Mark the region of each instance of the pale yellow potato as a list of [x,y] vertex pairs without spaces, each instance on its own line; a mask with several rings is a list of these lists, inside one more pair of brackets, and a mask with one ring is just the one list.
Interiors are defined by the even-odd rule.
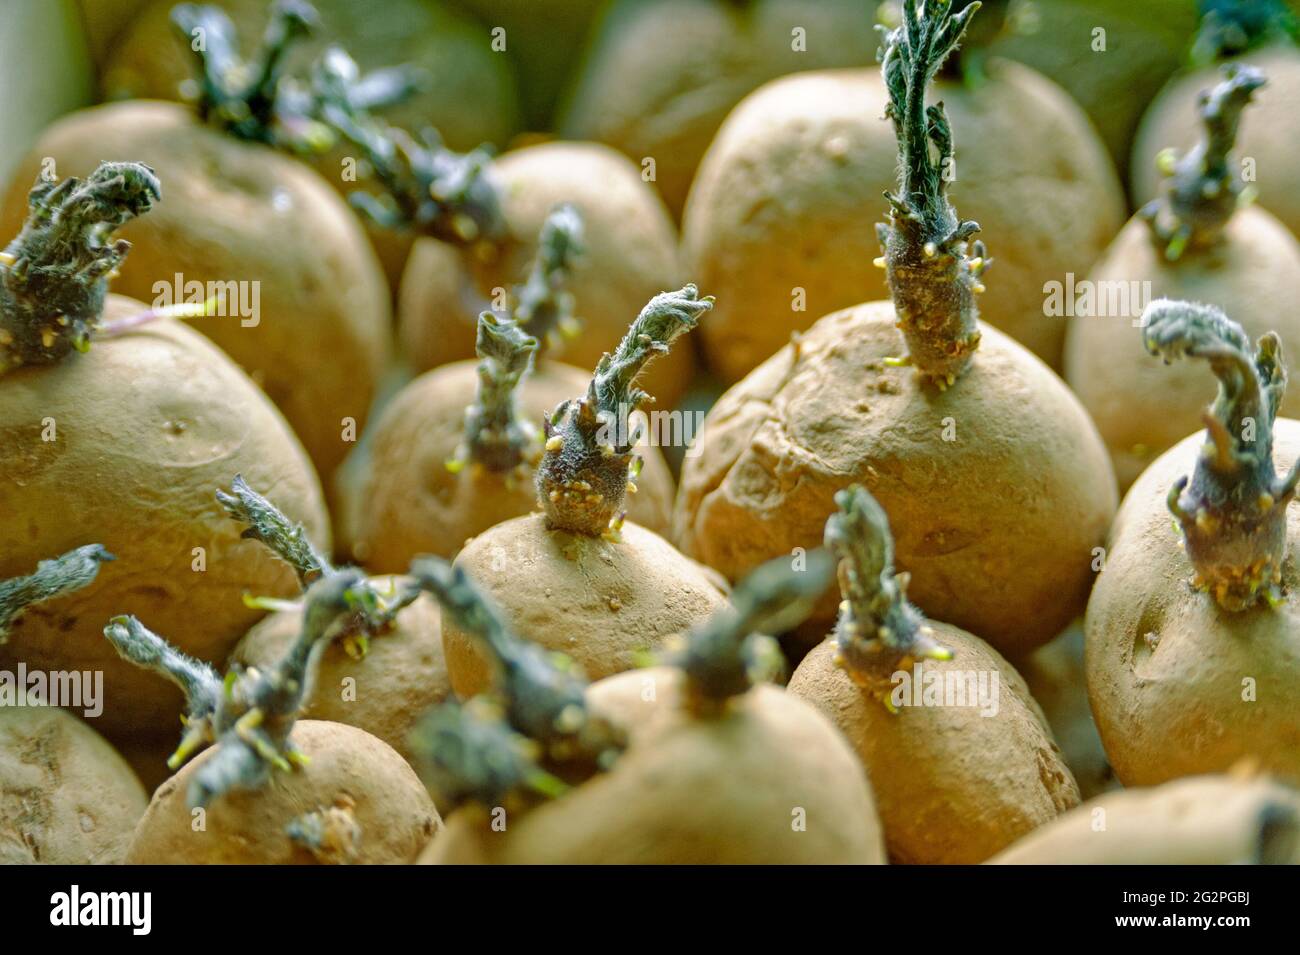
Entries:
[[48,128],[12,177],[0,216],[0,236],[16,235],[27,212],[27,195],[47,157],[59,178],[88,175],[103,160],[140,161],[152,167],[162,183],[162,198],[147,215],[126,224],[118,232],[133,245],[113,290],[151,304],[191,294],[176,281],[208,283],[232,283],[225,314],[190,320],[249,373],[287,417],[330,490],[330,476],[352,446],[347,436],[362,429],[390,348],[390,310],[384,277],[355,214],[311,168],[265,146],[243,142],[201,125],[186,107],[155,101],[137,101],[96,107],[67,115]]
[[295,725],[290,739],[310,761],[288,773],[276,769],[261,789],[230,791],[204,808],[202,828],[196,828],[194,815],[185,799],[190,779],[215,750],[200,754],[157,790],[135,831],[125,862],[134,864],[311,864],[318,861],[309,850],[291,840],[286,828],[301,815],[347,805],[358,832],[354,864],[404,864],[412,861],[441,825],[437,811],[412,769],[391,747],[362,730],[339,723],[303,719]]
[[[1203,432],[1188,437],[1161,456],[1139,478],[1125,496],[1111,532],[1105,564],[1090,597],[1085,618],[1087,686],[1099,732],[1117,776],[1125,786],[1151,786],[1184,776],[1226,771],[1244,757],[1291,786],[1300,784],[1300,713],[1296,689],[1300,682],[1300,648],[1295,637],[1300,624],[1300,578],[1294,561],[1300,549],[1300,507],[1289,507],[1286,529],[1289,558],[1282,564],[1283,601],[1276,609],[1261,601],[1252,609],[1234,613],[1221,609],[1210,594],[1191,589],[1192,570],[1165,500],[1176,479],[1192,473],[1206,439]],[[1300,456],[1300,422],[1283,418],[1274,422],[1274,468],[1284,474]]]
[[[709,366],[734,383],[826,313],[887,296],[884,271],[871,265],[881,253],[875,225],[885,220],[888,207],[881,193],[895,189],[898,157],[894,128],[884,117],[888,98],[877,69],[814,71],[772,81],[745,98],[727,118],[701,164],[682,220],[683,266],[691,279],[717,296],[717,305],[699,332]],[[1043,285],[1072,271],[1082,277],[1125,221],[1122,190],[1109,159],[1083,113],[1060,88],[1035,71],[1010,61],[990,60],[988,80],[972,88],[941,77],[932,84],[930,99],[944,102],[957,150],[950,197],[961,217],[977,221],[994,264],[979,302],[981,316],[1055,367],[1059,365],[1066,321],[1045,314]]]
[[668,667],[624,673],[596,683],[587,691],[590,710],[627,729],[630,744],[609,771],[595,775],[561,797],[508,817],[505,831],[494,831],[477,808],[458,810],[420,858],[423,863],[684,864],[868,864],[884,862],[884,846],[872,794],[860,764],[840,734],[814,708],[777,687],[761,684],[737,699],[718,718],[695,717],[684,706],[682,672]]
[[147,795],[130,767],[110,745],[78,717],[56,707],[0,706],[0,865],[36,863],[59,865],[114,864],[122,862],[135,826],[145,810]]
[[[96,726],[110,736],[173,736],[182,706],[180,690],[120,658],[102,634],[110,617],[131,613],[186,653],[218,665],[263,612],[244,606],[244,593],[285,597],[299,592],[293,572],[261,544],[241,538],[242,526],[229,518],[214,496],[239,473],[306,529],[314,544],[328,550],[331,535],[319,483],[308,459],[281,416],[245,374],[204,337],[178,323],[157,322],[121,337],[95,341],[87,354],[71,353],[57,365],[23,367],[0,378],[0,541],[0,580],[30,573],[38,561],[88,543],[103,544],[118,560],[103,565],[90,586],[27,611],[0,652],[0,668],[13,669],[19,661],[44,669],[103,670],[106,700]],[[104,313],[109,320],[144,310],[143,304],[111,295]]]
[[[469,541],[454,560],[501,611],[504,619],[518,636],[573,658],[589,679],[597,680],[637,666],[644,652],[662,649],[665,640],[705,621],[728,601],[716,577],[683,556],[659,535],[628,521],[618,542],[547,529],[543,513],[537,513],[503,522]],[[451,683],[458,697],[465,699],[488,688],[491,670],[473,640],[450,619],[443,619],[443,637]]]
[[[935,641],[954,652],[952,661],[921,660],[913,671],[924,691],[926,674],[972,673],[986,681],[987,709],[969,699],[966,705],[906,705],[893,714],[834,663],[837,650],[834,640],[824,641],[804,658],[790,680],[788,692],[820,710],[844,735],[864,765],[876,799],[890,860],[899,864],[978,864],[1079,803],[1079,790],[1038,704],[1015,669],[984,641],[956,627],[930,621]],[[997,680],[996,699],[992,695],[992,680]]]

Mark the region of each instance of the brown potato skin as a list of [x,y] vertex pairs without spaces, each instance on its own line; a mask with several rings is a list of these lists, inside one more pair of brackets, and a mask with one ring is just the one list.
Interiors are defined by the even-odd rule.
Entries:
[[990,864],[1174,865],[1299,864],[1300,856],[1300,794],[1266,778],[1249,779],[1233,775],[1205,775],[1176,780],[1154,788],[1123,790],[1101,795],[1039,829],[994,858]]
[[[116,556],[88,587],[26,612],[0,654],[0,668],[21,660],[44,669],[103,669],[106,702],[96,727],[110,736],[174,733],[181,693],[167,681],[120,659],[101,631],[113,615],[132,614],[188,654],[218,664],[262,613],[243,606],[244,593],[286,597],[299,592],[293,572],[259,543],[240,539],[242,526],[229,518],[214,497],[238,472],[305,528],[316,545],[328,549],[331,534],[316,474],[282,417],[244,374],[204,337],[178,323],[157,322],[122,337],[94,342],[88,354],[72,354],[55,366],[22,368],[0,379],[0,542],[0,579],[31,573],[38,561],[88,543],[100,543]],[[110,318],[141,311],[144,305],[111,295],[104,313]],[[43,442],[44,420],[53,419],[58,440]],[[194,571],[194,548],[204,548],[205,571]]]
[[[638,666],[638,653],[660,648],[667,637],[685,632],[727,604],[727,597],[710,574],[677,552],[665,539],[629,521],[625,525],[619,543],[546,529],[544,514],[536,513],[501,523],[468,542],[455,561],[496,604],[518,635],[549,649],[564,652],[580,665],[589,679],[597,680]],[[462,700],[488,688],[490,671],[471,638],[450,619],[443,619],[443,641],[453,689]]]
[[[596,776],[554,801],[540,804],[507,821],[505,832],[492,832],[475,810],[459,810],[421,856],[422,863],[683,864],[871,864],[885,862],[880,825],[865,774],[844,740],[815,709],[777,687],[762,684],[734,701],[730,709],[717,719],[696,718],[685,709],[681,671],[661,667],[621,674],[592,685],[588,695],[591,710],[627,728],[630,745],[609,771]],[[806,831],[794,831],[795,808],[806,812]],[[645,699],[652,686],[655,699]]]
[[[454,475],[444,464],[456,456],[464,436],[465,411],[477,394],[477,361],[462,361],[436,368],[411,382],[388,404],[374,425],[349,508],[354,524],[351,550],[356,559],[377,573],[405,572],[414,557],[425,553],[452,559],[467,540],[508,519],[529,513],[539,506],[532,471],[522,479],[487,472],[475,474],[471,465]],[[518,391],[518,414],[541,430],[541,421],[563,401],[585,393],[591,374],[558,362],[544,361],[525,377]],[[640,452],[644,464],[635,493],[628,496],[628,518],[663,535],[668,532],[676,485],[659,449],[642,445]]]
[[[691,279],[719,299],[700,330],[708,365],[729,382],[737,381],[821,316],[860,302],[888,298],[884,271],[871,266],[881,249],[874,228],[888,213],[881,192],[896,189],[897,148],[893,127],[882,119],[888,99],[877,69],[810,72],[775,80],[751,94],[730,114],[701,164],[683,219],[683,265]],[[944,103],[957,147],[957,170],[950,197],[963,218],[976,220],[995,264],[979,302],[981,317],[1019,341],[1052,366],[1059,367],[1066,323],[1044,315],[1044,283],[1072,271],[1082,276],[1125,221],[1122,191],[1107,154],[1077,105],[1043,75],[1011,61],[989,61],[990,79],[973,91],[956,82],[936,80],[930,98]],[[805,291],[804,310],[794,311],[796,289]]]
[[[301,710],[302,718],[342,723],[362,729],[383,741],[409,761],[408,734],[425,711],[448,698],[451,691],[444,658],[438,608],[424,595],[398,613],[391,631],[371,638],[366,656],[359,661],[348,655],[341,641],[335,641],[322,653],[312,693]],[[231,662],[265,668],[283,657],[300,632],[302,611],[281,611],[268,615],[248,632],[231,654]],[[390,578],[372,580],[376,587],[387,590],[394,581]],[[343,699],[346,688],[354,699]],[[345,687],[345,678],[356,682]]]
[[[1294,104],[1300,99],[1300,48],[1277,45],[1260,49],[1230,61],[1253,65],[1264,72],[1268,83],[1256,92],[1243,115],[1234,156],[1237,162],[1246,157],[1254,160],[1259,204],[1275,215],[1294,234],[1300,237],[1300,161],[1294,147],[1300,136],[1300,124]],[[1136,134],[1130,171],[1132,194],[1137,205],[1158,195],[1161,180],[1154,159],[1163,148],[1175,147],[1181,156],[1203,136],[1204,129],[1196,108],[1198,94],[1221,81],[1217,66],[1180,75],[1169,82],[1151,104]]]
[[359,434],[390,348],[390,308],[382,274],[355,215],[318,175],[300,162],[261,145],[242,142],[200,125],[188,109],[172,103],[141,101],[104,105],[68,115],[48,128],[11,179],[0,220],[0,235],[15,235],[21,227],[27,195],[45,157],[53,157],[59,177],[87,175],[103,158],[140,161],[152,166],[161,181],[163,198],[148,214],[127,224],[118,233],[133,245],[113,290],[151,304],[158,298],[155,282],[173,288],[177,272],[187,281],[260,282],[260,323],[245,328],[237,315],[189,320],[252,376],[294,427],[329,489],[330,477],[351,446],[343,439],[343,418],[353,418]]
[[[927,615],[981,635],[1001,653],[1016,656],[1050,640],[1083,610],[1091,584],[1093,549],[1101,545],[1116,506],[1116,490],[1104,446],[1077,400],[1049,369],[1016,343],[988,325],[967,372],[944,393],[922,384],[913,369],[884,367],[883,360],[906,352],[890,302],[874,302],[827,316],[725,394],[711,411],[683,468],[674,515],[674,539],[683,553],[716,569],[734,582],[767,559],[820,545],[836,491],[861,482],[892,517],[899,568],[912,574],[909,596]],[[820,640],[833,623],[838,594],[829,594],[809,622]],[[943,440],[946,419],[952,419],[956,440]]]
[[157,790],[136,829],[125,862],[129,864],[315,864],[315,856],[289,839],[285,828],[299,815],[332,806],[343,796],[354,802],[353,815],[361,830],[356,864],[402,864],[411,862],[441,824],[437,811],[412,769],[391,747],[360,729],[331,721],[299,720],[290,738],[310,761],[288,773],[275,770],[263,789],[231,791],[206,807],[204,830],[194,831],[194,817],[185,799],[189,781],[213,750],[204,751]]
[[[639,0],[621,0],[606,12],[589,48],[573,94],[559,127],[566,138],[607,143],[639,164],[645,158],[655,159],[656,186],[675,218],[680,218],[697,166],[726,115],[747,94],[771,78],[798,71],[863,65],[878,42],[872,31],[874,4],[853,0],[824,0],[813,5],[797,0],[757,0],[744,6],[720,0],[661,0],[650,5]],[[793,50],[795,26],[805,30],[806,48]],[[693,42],[680,42],[688,34]]]
[[[1165,502],[1168,490],[1179,476],[1190,475],[1205,438],[1203,432],[1186,438],[1151,465],[1126,494],[1111,533],[1106,562],[1092,593],[1085,618],[1087,683],[1090,701],[1103,742],[1120,781],[1126,786],[1150,786],[1183,776],[1226,771],[1242,758],[1251,757],[1263,770],[1292,785],[1300,784],[1300,707],[1296,704],[1300,673],[1300,643],[1296,639],[1296,619],[1300,611],[1300,577],[1294,564],[1300,548],[1300,508],[1289,508],[1287,526],[1288,557],[1283,566],[1284,602],[1275,610],[1262,601],[1257,607],[1234,614],[1221,610],[1210,595],[1194,591],[1188,583],[1193,573]],[[1274,429],[1274,464],[1283,474],[1300,455],[1300,421],[1279,418]],[[1243,701],[1246,679],[1254,681],[1255,701]]]
[[130,767],[112,747],[77,716],[58,708],[0,706],[0,865],[36,863],[64,865],[117,864],[123,860],[133,829],[145,810],[147,795]]
[[922,661],[925,671],[975,670],[997,674],[999,681],[998,713],[984,718],[977,707],[904,707],[893,715],[834,664],[836,645],[826,640],[807,654],[789,681],[788,692],[816,707],[843,733],[865,766],[877,803],[891,862],[909,864],[976,864],[984,861],[1022,836],[1079,804],[1079,791],[1039,707],[1014,668],[981,639],[944,623],[930,622],[936,640],[955,654],[951,661]]
[[[494,166],[503,192],[503,210],[512,241],[499,257],[483,262],[434,239],[420,239],[413,248],[400,288],[398,310],[401,340],[406,355],[418,371],[473,357],[478,315],[490,306],[494,288],[507,289],[523,281],[536,248],[536,238],[549,212],[558,202],[572,202],[583,215],[585,255],[576,263],[567,286],[576,299],[576,315],[583,326],[577,337],[554,350],[551,357],[583,369],[593,369],[604,352],[613,350],[652,295],[681,286],[676,233],[665,206],[631,161],[609,147],[592,143],[548,142],[505,153]],[[641,383],[662,408],[672,408],[690,381],[694,357],[685,342],[649,366]]]
[[[1152,240],[1148,223],[1135,218],[1120,233],[1087,277],[1091,282],[1150,282],[1151,297],[1210,303],[1224,309],[1254,339],[1271,330],[1279,333],[1287,356],[1300,355],[1300,317],[1294,306],[1300,299],[1300,244],[1273,215],[1255,206],[1239,209],[1230,219],[1222,242],[1212,249],[1188,252],[1171,264]],[[1109,450],[1121,489],[1126,489],[1154,459],[1187,435],[1202,428],[1201,414],[1215,396],[1216,384],[1198,362],[1179,362],[1169,365],[1144,350],[1135,320],[1138,316],[1070,318],[1065,352],[1065,377],[1091,415]],[[1291,389],[1282,406],[1283,415],[1300,416],[1300,389]]]

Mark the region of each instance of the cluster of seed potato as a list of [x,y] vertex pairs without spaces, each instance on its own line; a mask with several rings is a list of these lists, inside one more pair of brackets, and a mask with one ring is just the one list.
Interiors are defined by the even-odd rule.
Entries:
[[[0,861],[82,863],[1300,863],[1300,518],[1289,509],[1300,478],[1300,399],[1286,393],[1289,356],[1300,354],[1299,32],[1285,2],[1166,4],[1148,19],[1111,0],[1012,5],[1002,0],[748,0],[389,0],[216,0],[77,1],[102,101],[54,118],[0,177]],[[15,691],[18,673],[102,678],[101,711]]]

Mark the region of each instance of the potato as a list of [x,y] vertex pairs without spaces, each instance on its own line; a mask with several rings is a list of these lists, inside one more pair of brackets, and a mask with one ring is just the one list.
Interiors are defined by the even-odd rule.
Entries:
[[[1300,235],[1300,165],[1295,156],[1294,144],[1300,136],[1300,121],[1293,106],[1300,94],[1300,50],[1288,44],[1275,44],[1250,52],[1232,61],[1257,67],[1268,77],[1268,83],[1256,96],[1257,103],[1246,116],[1238,143],[1238,155],[1249,162],[1260,204],[1275,215],[1293,234]],[[1137,132],[1130,169],[1131,191],[1136,202],[1151,200],[1159,191],[1160,179],[1155,160],[1158,153],[1170,146],[1185,152],[1202,134],[1195,104],[1199,93],[1216,82],[1215,68],[1209,67],[1183,74],[1171,80],[1150,105]]]
[[1178,780],[1154,788],[1119,791],[1099,796],[1025,838],[990,861],[995,864],[1222,865],[1262,863],[1300,864],[1300,796],[1293,790],[1266,779],[1206,775]]
[[778,688],[761,684],[732,702],[732,707],[716,718],[698,718],[686,706],[683,672],[675,668],[660,667],[616,675],[591,686],[587,698],[591,711],[627,729],[629,746],[608,771],[592,777],[559,798],[510,817],[504,831],[495,831],[475,806],[458,810],[421,856],[422,863],[687,864],[856,864],[884,862],[879,824],[864,774],[846,743],[813,708]]
[[[1048,641],[1082,611],[1091,585],[1093,550],[1101,544],[1116,506],[1116,491],[1104,447],[1078,401],[1047,367],[1006,336],[987,326],[968,368],[956,384],[941,392],[920,380],[915,370],[885,364],[906,351],[892,304],[876,301],[827,316],[728,391],[711,410],[683,467],[674,514],[674,540],[683,553],[736,580],[767,558],[817,546],[836,491],[858,482],[867,487],[893,519],[899,567],[911,573],[911,598],[927,615],[980,635],[1003,654],[1021,654]],[[836,600],[827,598],[809,623],[818,640],[834,618]]]
[[43,706],[0,706],[0,831],[0,864],[38,863],[60,865],[121,863],[134,827],[144,812],[147,800],[145,791],[126,762],[90,727],[65,710]]
[[892,714],[835,665],[836,644],[824,641],[804,658],[791,678],[788,692],[818,708],[846,737],[865,767],[876,798],[891,862],[913,864],[972,864],[982,862],[1024,835],[1079,804],[1078,787],[1037,703],[1014,668],[979,638],[946,624],[931,622],[935,639],[954,652],[951,662],[924,661],[920,670],[926,674],[989,674],[1000,686],[996,710],[989,717],[976,706],[913,706]]
[[[1148,223],[1132,219],[1087,276],[1093,288],[1141,290],[1140,297],[1184,299],[1210,303],[1228,310],[1253,338],[1271,330],[1278,331],[1288,355],[1300,355],[1300,320],[1291,328],[1294,303],[1300,300],[1300,244],[1274,216],[1257,206],[1239,210],[1228,222],[1221,243],[1203,253],[1190,252],[1170,263],[1153,241]],[[1135,314],[1085,316],[1072,319],[1066,345],[1065,376],[1094,420],[1107,446],[1122,490],[1127,488],[1156,457],[1200,426],[1200,414],[1215,392],[1203,369],[1189,364],[1166,367],[1140,349]],[[1300,416],[1300,390],[1286,397],[1282,413]]]
[[[451,694],[443,652],[438,609],[422,597],[399,611],[390,631],[371,638],[363,659],[352,658],[341,641],[335,641],[323,652],[314,681],[313,694],[306,700],[301,717],[347,724],[362,729],[386,743],[406,759],[408,737],[419,715]],[[231,653],[231,662],[265,669],[285,655],[302,628],[302,610],[284,610],[269,615],[253,627]],[[384,593],[396,585],[393,579],[372,579],[372,585]]]
[[[356,559],[378,573],[401,572],[417,554],[428,553],[452,558],[467,540],[503,521],[529,513],[537,507],[537,494],[531,472],[522,476],[475,470],[472,466],[453,474],[445,464],[456,457],[464,436],[466,406],[473,400],[477,381],[477,363],[465,361],[442,366],[412,381],[387,405],[367,438],[369,444],[350,510],[357,518],[352,550]],[[628,498],[628,518],[658,533],[667,533],[675,487],[659,449],[643,444],[638,450],[644,463],[637,485],[640,490]],[[559,362],[541,361],[535,371],[525,376],[519,388],[519,418],[539,423],[563,400],[584,391],[588,374]]]
[[[1225,771],[1245,756],[1255,759],[1262,769],[1293,785],[1300,783],[1300,715],[1295,688],[1300,677],[1300,652],[1294,639],[1300,607],[1300,579],[1292,557],[1282,563],[1282,600],[1275,609],[1264,603],[1236,613],[1223,610],[1211,596],[1187,585],[1194,572],[1177,530],[1172,529],[1166,499],[1176,480],[1193,472],[1206,440],[1202,432],[1188,437],[1157,459],[1132,486],[1122,504],[1107,546],[1107,559],[1089,601],[1086,619],[1088,693],[1103,743],[1118,776],[1126,786],[1151,786],[1184,776]],[[1281,418],[1274,423],[1272,464],[1284,474],[1300,456],[1300,422]],[[1285,520],[1285,547],[1294,556],[1300,548],[1300,511],[1291,506]]]
[[[675,231],[665,208],[631,162],[608,147],[586,143],[552,142],[520,149],[504,155],[493,165],[511,238],[498,256],[484,260],[431,238],[417,241],[403,276],[398,309],[401,339],[407,356],[419,371],[473,356],[478,315],[490,306],[494,291],[520,283],[536,251],[536,238],[547,216],[559,202],[573,202],[584,220],[586,254],[574,267],[569,287],[575,298],[575,313],[583,327],[578,336],[550,356],[580,367],[593,367],[612,342],[616,342],[650,296],[679,284]],[[680,349],[665,357],[646,376],[646,388],[657,397],[660,407],[671,409],[690,381],[692,361],[689,349]]]
[[[883,118],[888,96],[878,70],[838,70],[798,74],[768,83],[743,100],[726,120],[702,161],[682,221],[683,264],[691,277],[718,296],[718,306],[702,333],[707,363],[729,382],[738,381],[821,315],[886,295],[885,274],[870,267],[881,248],[874,228],[889,212],[881,192],[893,186],[899,160],[893,129]],[[983,318],[1054,366],[1059,366],[1066,323],[1045,313],[1043,284],[1086,272],[1123,223],[1123,194],[1103,147],[1080,110],[1055,84],[1023,65],[990,59],[987,80],[973,87],[941,77],[934,83],[933,100],[943,102],[959,147],[955,165],[948,170],[954,198],[965,216],[978,222],[995,265],[979,307]]]
[[[727,114],[744,96],[768,80],[790,72],[861,65],[870,61],[875,42],[871,29],[873,3],[845,0],[808,4],[790,0],[767,0],[741,5],[718,0],[671,0],[650,4],[635,0],[620,0],[605,13],[587,51],[586,60],[559,126],[565,138],[606,142],[639,164],[654,159],[655,184],[675,218],[680,218],[698,163]],[[683,35],[691,35],[692,43],[679,42]]]
[[12,179],[0,219],[0,234],[15,235],[26,212],[26,196],[47,158],[53,161],[59,177],[88,174],[105,155],[149,163],[164,184],[164,198],[151,213],[119,230],[133,248],[113,288],[140,301],[166,304],[191,292],[179,283],[203,282],[203,295],[225,294],[224,313],[191,321],[251,375],[290,421],[326,483],[350,447],[348,435],[361,430],[390,346],[389,308],[382,274],[354,213],[308,167],[265,146],[240,141],[199,124],[189,110],[175,104],[143,101],[102,106],[70,114],[47,129]]
[[[184,651],[208,660],[221,660],[261,614],[242,605],[244,592],[283,597],[298,592],[292,572],[254,543],[240,540],[238,528],[227,520],[212,494],[238,472],[276,491],[277,499],[319,547],[328,547],[330,534],[317,477],[286,423],[250,380],[206,339],[180,324],[158,321],[123,336],[94,342],[88,354],[70,354],[56,366],[20,368],[0,378],[0,514],[0,578],[26,573],[39,560],[94,539],[119,558],[104,567],[93,584],[54,605],[30,609],[0,653],[0,668],[22,661],[47,669],[103,669],[106,703],[99,725],[111,736],[172,732],[179,699],[178,691],[119,660],[100,632],[112,614],[135,612],[173,633]],[[110,295],[104,318],[111,320],[144,310],[143,304]]]
[[[532,514],[503,522],[466,543],[454,562],[477,581],[514,630],[539,645],[568,654],[592,680],[635,667],[641,653],[661,647],[668,636],[679,635],[726,604],[726,595],[712,576],[679,553],[665,539],[629,521],[623,526],[621,542],[549,529],[543,514]],[[443,639],[452,688],[464,700],[486,688],[490,670],[473,641],[453,620],[443,620]]]
[[[136,829],[125,860],[129,864],[307,864],[317,861],[344,861],[362,864],[410,863],[440,825],[436,810],[413,771],[390,746],[358,728],[328,721],[302,720],[293,729],[291,740],[310,760],[292,773],[275,773],[265,788],[228,792],[203,810],[200,828],[184,796],[189,779],[218,751],[214,748],[200,755],[157,790]],[[351,837],[339,860],[324,852],[318,855],[289,836],[288,828],[307,814],[318,813],[328,818],[338,812]]]
[[[426,87],[383,111],[388,122],[414,129],[433,125],[451,148],[464,152],[487,142],[504,147],[519,124],[516,82],[504,58],[491,50],[487,30],[439,0],[387,0],[381,17],[353,0],[310,0],[321,20],[313,35],[295,44],[286,57],[286,70],[302,75],[327,44],[341,43],[365,71],[407,64],[423,72]],[[195,58],[169,19],[175,0],[153,0],[124,32],[105,66],[102,84],[107,99],[142,98],[180,100],[183,84],[196,78]],[[269,6],[266,0],[217,0],[216,5],[231,16],[243,51],[248,54],[260,43]],[[395,293],[413,238],[372,226],[368,231]],[[343,144],[311,162],[335,189],[345,193],[365,184],[364,179],[345,180],[341,174],[343,158],[357,153]]]

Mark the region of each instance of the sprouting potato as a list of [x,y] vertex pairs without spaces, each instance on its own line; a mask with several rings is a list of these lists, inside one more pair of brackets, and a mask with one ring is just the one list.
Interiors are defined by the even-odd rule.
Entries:
[[110,232],[158,202],[162,187],[151,169],[138,163],[105,163],[86,180],[41,181],[32,194],[29,222],[0,258],[0,490],[0,576],[11,576],[90,537],[119,557],[90,586],[47,608],[36,608],[22,622],[22,638],[0,648],[0,667],[20,661],[47,669],[103,669],[106,703],[98,724],[110,738],[151,735],[170,727],[177,695],[119,661],[99,636],[104,618],[123,611],[142,614],[175,632],[184,651],[209,661],[222,659],[262,613],[240,603],[245,590],[278,597],[294,591],[292,573],[245,543],[220,517],[210,490],[240,471],[262,486],[274,486],[285,512],[304,524],[317,547],[329,548],[330,532],[317,476],[283,419],[249,378],[204,337],[130,299],[107,294],[107,280],[126,254],[128,245]]
[[[954,140],[942,105],[921,106],[920,89],[949,52],[975,7],[956,14],[944,6],[911,28],[912,51],[903,43],[907,26],[891,34],[883,63],[898,140],[899,185],[889,196],[889,223],[879,225],[883,267],[893,301],[870,302],[823,317],[725,393],[710,412],[683,467],[674,514],[674,541],[682,551],[735,581],[766,559],[818,545],[836,492],[856,482],[865,486],[893,518],[900,567],[911,574],[911,596],[926,614],[979,635],[1004,654],[1017,655],[1049,641],[1083,610],[1117,495],[1105,447],[1077,399],[1051,370],[1019,344],[978,320],[989,260],[975,222],[960,219],[948,199],[947,163],[953,156]],[[829,598],[810,621],[819,640],[835,615]]]
[[840,557],[841,611],[833,636],[805,656],[789,682],[789,692],[818,708],[842,731],[864,764],[874,791],[891,860],[902,863],[968,864],[981,862],[1080,802],[1078,789],[1040,709],[1016,670],[985,642],[959,628],[926,619],[905,598],[906,577],[895,576],[889,522],[879,504],[861,487],[837,493],[838,511],[827,520],[826,545]]
[[[1244,107],[1269,83],[1262,72],[1245,64],[1231,64],[1215,87],[1204,91],[1197,108],[1206,128],[1199,144],[1179,159],[1166,155],[1164,191],[1127,224],[1086,278],[1094,306],[1071,321],[1066,343],[1065,376],[1096,423],[1108,447],[1121,488],[1125,490],[1156,457],[1198,427],[1201,407],[1213,395],[1210,383],[1191,365],[1166,368],[1134,346],[1132,329],[1148,297],[1196,300],[1228,309],[1251,336],[1276,331],[1289,352],[1300,353],[1300,324],[1290,328],[1295,302],[1300,299],[1300,242],[1268,211],[1245,202],[1252,194],[1243,179],[1235,142]],[[1293,416],[1300,413],[1300,393],[1291,394],[1282,409]],[[1244,120],[1247,128],[1261,118],[1246,110]]]

